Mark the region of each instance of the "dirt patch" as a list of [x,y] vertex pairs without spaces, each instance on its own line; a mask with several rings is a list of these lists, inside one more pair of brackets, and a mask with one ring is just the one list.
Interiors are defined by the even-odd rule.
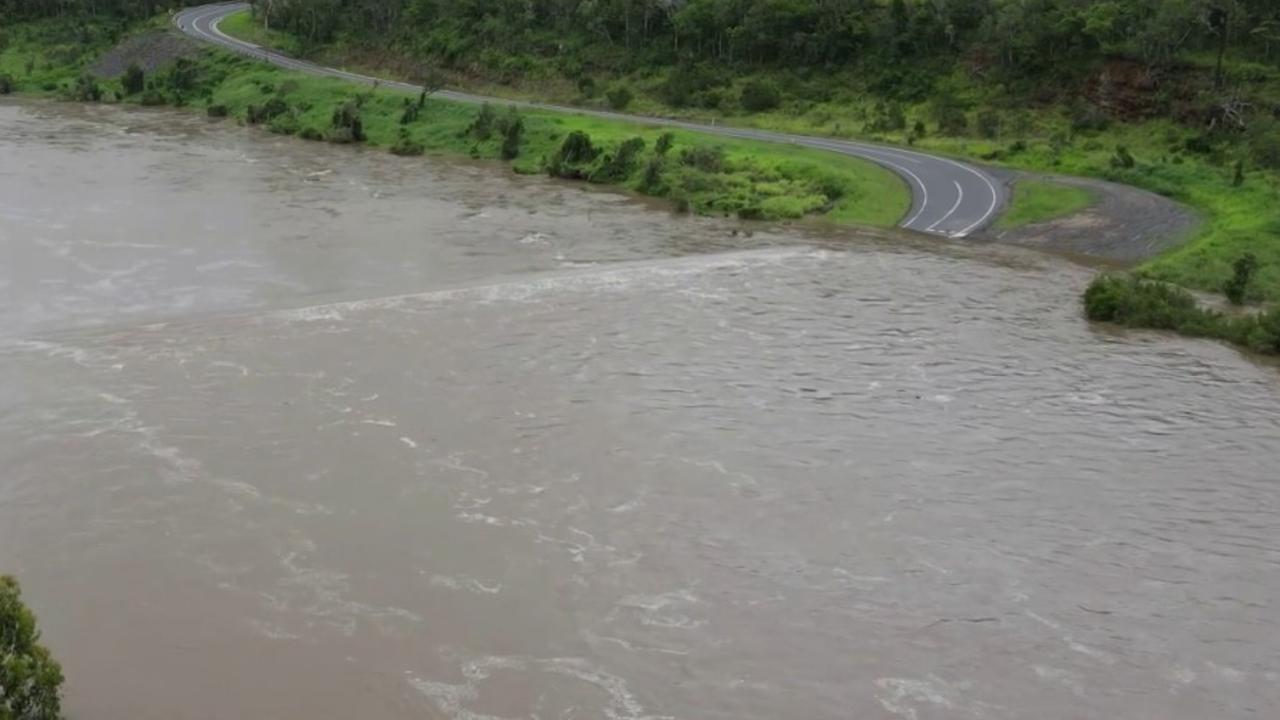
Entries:
[[1027,246],[1051,251],[1090,256],[1127,264],[1135,264],[1183,243],[1199,222],[1199,218],[1188,208],[1165,197],[1136,188],[1098,180],[1040,174],[993,171],[1010,186],[1019,179],[1036,179],[1083,188],[1096,196],[1095,204],[1077,213],[1008,230],[992,228],[984,231],[985,236],[998,242]]
[[136,64],[149,74],[165,65],[183,57],[193,57],[203,51],[199,45],[182,34],[172,30],[157,30],[132,37],[102,55],[90,69],[91,73],[102,78],[118,77],[132,64]]

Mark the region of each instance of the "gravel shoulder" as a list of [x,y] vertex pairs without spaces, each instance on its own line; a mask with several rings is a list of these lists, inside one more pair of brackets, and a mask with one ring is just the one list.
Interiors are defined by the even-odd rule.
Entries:
[[157,30],[137,35],[122,42],[114,48],[104,53],[89,70],[99,78],[108,78],[120,76],[132,64],[136,64],[148,74],[180,58],[197,56],[202,50],[200,45],[176,30]]
[[1034,179],[1082,188],[1095,195],[1096,202],[1080,212],[1007,230],[992,227],[983,231],[983,237],[996,242],[1031,247],[1049,251],[1094,257],[1126,265],[1139,263],[1185,242],[1201,219],[1189,208],[1165,197],[1134,187],[1094,179],[987,168],[988,172],[997,175],[1009,188],[1020,179]]

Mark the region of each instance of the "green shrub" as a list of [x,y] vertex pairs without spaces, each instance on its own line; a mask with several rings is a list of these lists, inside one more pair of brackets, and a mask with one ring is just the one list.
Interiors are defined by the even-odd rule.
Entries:
[[40,635],[34,614],[22,603],[19,585],[11,576],[0,576],[0,718],[18,720],[61,720],[60,687],[63,681],[62,669],[45,647],[39,644]]
[[145,87],[145,75],[143,69],[136,64],[130,64],[120,78],[121,85],[123,90],[126,95],[134,95],[142,92]]
[[673,133],[669,132],[663,132],[658,138],[655,144],[655,153],[660,156],[665,156],[673,145],[675,137]]
[[88,74],[83,74],[77,78],[76,83],[71,93],[72,99],[83,102],[96,102],[101,100],[102,95],[102,91],[95,78]]
[[603,156],[599,165],[590,174],[591,182],[608,183],[622,182],[627,179],[635,169],[637,157],[643,150],[645,146],[645,141],[637,136],[622,142],[613,153],[608,153]]
[[225,117],[229,114],[229,110],[227,106],[223,104],[214,104],[208,106],[206,112],[208,117],[213,118],[221,118]]
[[620,111],[629,106],[633,99],[633,93],[627,85],[623,84],[618,84],[611,87],[606,93],[606,98],[610,108]]
[[508,116],[503,123],[503,140],[500,150],[501,159],[508,160],[514,159],[519,156],[524,128],[523,120],[516,112],[513,106],[509,111]]
[[1275,170],[1280,170],[1280,120],[1268,115],[1258,113],[1251,118],[1247,129],[1248,143],[1253,162],[1259,166]]
[[554,154],[546,163],[546,170],[550,176],[574,179],[586,178],[589,173],[587,167],[598,156],[599,152],[594,146],[589,135],[582,131],[575,130],[568,134]]
[[418,118],[423,105],[419,103],[415,103],[408,98],[404,98],[403,105],[403,109],[399,121],[400,125],[407,125],[415,122]]
[[478,111],[476,116],[466,130],[466,135],[473,137],[481,141],[488,140],[491,136],[497,119],[497,115],[492,106],[488,103],[483,103]]
[[1131,169],[1137,164],[1135,159],[1125,146],[1119,144],[1110,160],[1111,167],[1117,169]]
[[754,79],[747,82],[743,87],[739,98],[743,109],[749,112],[763,112],[777,108],[781,101],[781,93],[777,85],[771,81],[758,79]]
[[197,83],[198,67],[195,62],[187,58],[177,58],[166,70],[161,77],[170,89],[179,92],[184,92],[194,89]]
[[673,68],[660,89],[661,96],[668,104],[678,108],[693,105],[700,95],[711,89],[724,84],[718,73],[708,65],[699,63],[684,63]]
[[348,101],[335,109],[331,119],[331,126],[327,139],[331,142],[342,144],[348,143],[361,142],[366,139],[359,109],[355,101]]
[[581,96],[588,99],[594,98],[597,92],[595,81],[591,76],[584,75],[577,80],[577,87]]
[[1104,274],[1094,279],[1085,291],[1084,300],[1086,316],[1091,320],[1109,322],[1137,327],[1172,330],[1199,318],[1205,311],[1199,308],[1193,296],[1185,290],[1168,284],[1136,278]]
[[1099,132],[1107,129],[1110,125],[1110,119],[1103,110],[1093,104],[1081,101],[1073,104],[1068,110],[1070,126],[1073,132]]
[[396,155],[403,156],[418,156],[423,154],[425,149],[423,144],[412,139],[409,135],[407,129],[401,127],[397,141],[390,147],[390,152]]
[[[872,111],[872,116],[866,127],[869,132],[890,132],[903,130],[907,123],[905,112],[901,103],[892,100],[887,102],[877,102]],[[922,130],[916,137],[923,137],[923,127],[922,123],[917,123]]]
[[960,101],[952,91],[944,88],[937,92],[929,104],[929,112],[938,127],[940,135],[962,135],[968,131],[968,122],[965,104]]
[[1259,353],[1280,354],[1280,306],[1261,313],[1232,316],[1200,307],[1190,293],[1182,289],[1160,282],[1104,273],[1093,280],[1084,294],[1085,315],[1091,320],[1114,323],[1130,327],[1173,331],[1190,336],[1215,338],[1242,346]]
[[1259,266],[1257,257],[1251,253],[1246,253],[1233,262],[1233,276],[1224,283],[1223,291],[1229,302],[1235,305],[1240,305],[1244,303],[1250,282]]
[[695,146],[686,148],[680,154],[680,163],[708,173],[718,173],[724,171],[725,161],[723,149],[717,146]]
[[249,124],[257,124],[270,122],[274,118],[288,112],[290,107],[281,99],[277,97],[273,97],[261,106],[250,104],[246,109],[246,122]]
[[15,88],[15,84],[11,76],[4,73],[0,73],[0,95],[6,95],[11,93]]
[[300,128],[299,122],[297,116],[292,112],[285,112],[273,116],[267,124],[267,128],[271,133],[286,135],[292,135],[298,132]]
[[994,139],[1000,136],[1002,128],[1002,118],[998,111],[991,109],[984,109],[979,111],[976,117],[976,127],[978,134],[982,137],[989,139]]
[[660,155],[656,155],[647,162],[641,177],[639,189],[644,192],[651,195],[662,195],[666,193],[665,170],[664,158]]

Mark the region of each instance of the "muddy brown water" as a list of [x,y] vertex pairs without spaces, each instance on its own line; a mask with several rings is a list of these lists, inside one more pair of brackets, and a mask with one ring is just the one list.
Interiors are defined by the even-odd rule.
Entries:
[[1091,271],[1062,259],[1006,248],[676,217],[619,194],[510,175],[491,166],[416,160],[293,141],[181,114],[7,102],[0,113],[0,569],[18,574],[67,675],[67,704],[76,719],[199,718],[1259,718],[1280,716],[1280,372],[1218,344],[1092,328],[1078,317],[1077,295]]

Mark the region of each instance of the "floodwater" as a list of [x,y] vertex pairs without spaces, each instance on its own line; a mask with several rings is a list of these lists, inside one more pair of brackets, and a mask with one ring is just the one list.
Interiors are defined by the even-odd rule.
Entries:
[[0,110],[0,569],[17,574],[67,675],[66,701],[74,717],[97,720],[204,718],[907,718],[1274,718],[1280,705],[1280,371],[1215,343],[1092,328],[1078,317],[1077,295],[1091,271],[1056,257],[990,246],[679,217],[613,192],[514,176],[492,166],[416,159],[296,141],[181,114],[8,102]]

